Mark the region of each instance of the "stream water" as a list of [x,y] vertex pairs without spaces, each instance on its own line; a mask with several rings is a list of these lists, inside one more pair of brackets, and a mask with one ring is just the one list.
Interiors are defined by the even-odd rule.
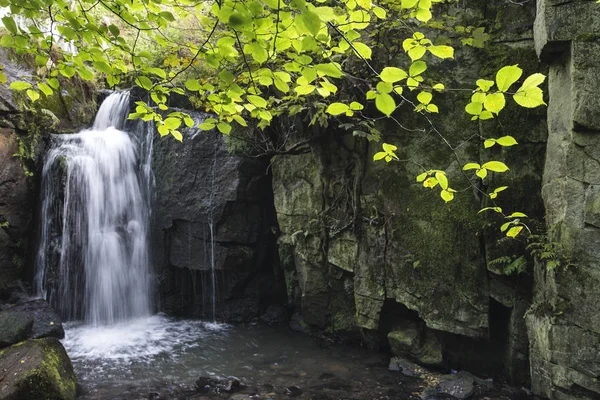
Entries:
[[313,398],[307,395],[312,391],[329,393],[331,399],[408,399],[416,386],[416,380],[387,370],[387,356],[360,348],[340,346],[328,346],[307,336],[291,331],[287,327],[251,326],[235,326],[197,321],[177,320],[158,315],[107,327],[96,327],[68,324],[64,344],[73,361],[82,388],[81,399],[141,399],[160,394],[161,399],[194,398],[194,383],[200,376],[219,379],[233,378],[250,385],[271,386],[274,392],[284,393],[286,388],[294,385],[307,394],[301,398]]

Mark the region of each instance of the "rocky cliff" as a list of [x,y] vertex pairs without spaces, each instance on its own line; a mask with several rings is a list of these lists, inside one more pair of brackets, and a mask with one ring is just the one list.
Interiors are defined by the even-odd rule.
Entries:
[[231,321],[246,321],[264,314],[268,306],[285,305],[285,290],[282,276],[277,266],[274,230],[276,226],[271,189],[271,179],[267,160],[229,154],[224,136],[216,132],[191,130],[186,133],[183,143],[167,138],[155,141],[153,152],[153,168],[156,179],[156,190],[153,211],[153,252],[156,269],[161,310],[180,315],[192,315]]
[[[473,123],[464,112],[469,93],[446,96],[440,106],[440,117],[432,117],[432,123],[458,151],[455,157],[424,119],[405,114],[397,115],[405,129],[383,121],[378,128],[385,134],[385,141],[398,146],[398,157],[406,162],[375,165],[371,160],[380,145],[355,137],[334,125],[320,132],[297,133],[297,142],[310,137],[310,151],[300,155],[276,157],[273,162],[273,187],[278,220],[280,225],[279,254],[286,273],[289,294],[299,311],[294,320],[301,329],[322,331],[359,337],[375,346],[390,347],[394,353],[409,356],[424,364],[476,369],[480,372],[506,375],[515,383],[528,384],[528,341],[523,317],[531,301],[532,264],[523,243],[500,240],[499,221],[478,216],[476,211],[486,203],[468,187],[454,201],[445,205],[439,197],[415,182],[415,177],[425,168],[443,169],[457,186],[466,187],[459,169],[468,161],[484,162],[492,158],[503,158],[514,169],[507,178],[490,178],[480,190],[489,190],[507,183],[512,189],[498,203],[507,209],[525,211],[535,224],[544,218],[540,192],[547,131],[544,111],[521,110],[512,105],[494,122]],[[519,64],[527,74],[545,69],[536,59],[532,28],[536,7],[494,2],[472,2],[467,9],[451,8],[447,11],[462,23],[483,27],[491,36],[484,49],[466,48],[457,53],[455,61],[445,61],[434,67],[436,74],[454,76],[453,87],[470,87],[478,77],[492,77],[498,69],[507,64]],[[498,137],[511,134],[521,144],[506,151],[497,149],[483,151],[481,140],[462,141],[474,137]],[[506,276],[505,270],[519,263],[523,273],[517,276]]]
[[527,317],[528,331],[531,343],[532,389],[552,399],[564,400],[600,398],[600,315],[597,310],[600,282],[600,210],[599,206],[600,182],[600,97],[597,90],[600,84],[600,6],[594,2],[539,0],[535,28],[536,49],[541,58],[549,64],[548,147],[542,189],[550,242],[556,244],[553,248],[559,255],[563,264],[556,268],[544,262],[537,263],[535,269],[534,303]]

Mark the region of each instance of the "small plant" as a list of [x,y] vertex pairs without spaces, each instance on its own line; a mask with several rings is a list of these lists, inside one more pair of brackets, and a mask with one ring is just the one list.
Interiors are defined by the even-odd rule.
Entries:
[[518,275],[527,271],[528,262],[525,256],[516,257],[514,256],[502,256],[488,262],[489,266],[496,266],[501,267],[504,274],[507,275]]
[[561,243],[553,241],[549,241],[547,235],[532,235],[530,239],[531,241],[527,248],[537,260],[545,264],[547,271],[551,271],[561,267],[565,269],[573,265],[570,259],[566,256]]

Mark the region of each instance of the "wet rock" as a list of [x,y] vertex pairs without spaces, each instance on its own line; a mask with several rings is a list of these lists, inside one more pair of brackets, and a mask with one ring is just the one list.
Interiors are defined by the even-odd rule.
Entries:
[[439,393],[451,395],[455,398],[460,399],[465,399],[469,397],[474,394],[475,390],[475,382],[473,377],[463,374],[458,374],[454,375],[447,375],[445,379],[440,382],[436,388]]
[[64,338],[64,331],[61,319],[48,302],[42,299],[37,299],[33,300],[25,300],[7,309],[6,312],[14,312],[23,313],[29,315],[33,318],[33,325],[31,335],[28,337],[34,339],[46,337],[54,337],[60,339]]
[[441,366],[443,362],[442,346],[434,332],[428,329],[422,322],[409,320],[397,325],[388,335],[388,340],[393,354],[397,356],[406,356],[416,361],[420,364],[428,366]]
[[24,340],[30,335],[32,328],[34,322],[32,316],[26,313],[4,312],[0,312],[0,348],[8,347]]
[[485,380],[477,377],[465,371],[460,371],[455,374],[444,375],[440,376],[440,380],[436,388],[437,393],[446,394],[458,399],[466,399],[475,394],[482,395],[494,388],[494,383],[490,380]]
[[208,393],[212,391],[219,385],[219,381],[215,379],[206,377],[200,377],[196,380],[195,384],[196,390],[200,392],[201,393]]
[[235,380],[229,380],[226,384],[224,388],[222,390],[227,393],[234,393],[239,391],[242,387],[241,383],[237,380],[233,379]]
[[388,369],[394,371],[400,371],[403,375],[411,377],[419,377],[423,375],[426,371],[424,368],[416,364],[401,357],[393,357],[390,361]]
[[55,338],[44,338],[22,342],[0,351],[0,400],[37,399],[68,400],[76,399],[76,379],[71,362],[62,344]]
[[295,386],[290,386],[286,388],[285,393],[287,395],[291,397],[297,397],[301,395],[302,394],[302,390],[299,387]]

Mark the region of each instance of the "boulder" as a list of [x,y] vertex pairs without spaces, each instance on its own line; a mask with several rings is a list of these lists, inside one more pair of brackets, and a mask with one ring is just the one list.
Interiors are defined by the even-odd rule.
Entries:
[[71,400],[76,398],[76,379],[72,364],[62,344],[55,338],[43,338],[22,342],[0,351],[0,400],[16,400],[33,399],[56,400]]
[[30,336],[34,322],[32,317],[29,313],[13,312],[0,312],[0,348],[7,347],[24,340]]
[[33,324],[31,332],[28,338],[33,338],[54,337],[60,339],[64,338],[64,330],[62,325],[62,321],[60,317],[49,304],[45,299],[23,299],[15,305],[5,310],[8,313],[26,314],[33,319]]
[[406,356],[425,366],[441,366],[443,362],[442,346],[434,332],[426,328],[423,323],[416,321],[406,321],[401,325],[397,325],[388,335],[388,340],[393,354],[397,356]]

